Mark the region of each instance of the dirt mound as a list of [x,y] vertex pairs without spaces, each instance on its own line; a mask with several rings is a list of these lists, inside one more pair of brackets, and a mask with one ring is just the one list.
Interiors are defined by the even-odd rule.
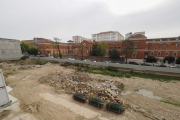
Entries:
[[0,117],[1,119],[5,118],[12,113],[11,112],[10,110],[2,110],[4,111],[0,112]]

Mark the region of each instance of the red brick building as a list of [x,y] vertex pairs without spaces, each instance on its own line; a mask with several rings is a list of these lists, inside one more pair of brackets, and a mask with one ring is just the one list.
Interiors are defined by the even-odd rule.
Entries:
[[[131,54],[128,57],[129,61],[133,61],[142,62],[144,58],[150,55],[154,56],[160,59],[164,58],[166,56],[174,56],[175,58],[180,57],[180,37],[164,38],[147,39],[147,37],[141,34],[136,34],[129,37],[129,41],[130,40],[134,41],[134,47],[135,51]],[[26,40],[25,42],[29,43],[39,48],[39,51],[41,55],[52,56],[57,56],[58,54],[58,48],[56,47],[59,47],[60,53],[61,53],[66,56],[70,55],[77,56],[81,57],[83,52],[83,56],[91,56],[92,47],[95,42],[96,41],[85,41],[87,40],[82,41],[81,45],[78,43],[73,43],[70,39],[69,43],[62,43],[60,42],[55,45],[56,44],[52,41],[47,39],[41,38],[35,38],[32,40]],[[109,55],[109,51],[113,49],[117,49],[118,51],[122,51],[122,50],[125,45],[120,42],[122,41],[105,41],[108,45],[107,53],[106,53],[105,57],[108,57]],[[119,56],[124,56],[123,54]]]

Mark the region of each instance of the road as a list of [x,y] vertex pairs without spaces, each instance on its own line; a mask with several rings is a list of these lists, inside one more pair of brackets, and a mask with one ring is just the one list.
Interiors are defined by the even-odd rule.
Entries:
[[180,73],[180,69],[176,68],[161,67],[149,66],[134,65],[128,64],[119,64],[113,63],[97,62],[86,61],[76,60],[61,59],[46,57],[32,57],[29,59],[34,59],[47,60],[54,61],[63,62],[78,63],[85,64],[93,66],[101,66],[106,67],[108,66],[120,68],[129,68],[140,71],[147,71],[145,70],[154,71],[162,72],[175,73]]

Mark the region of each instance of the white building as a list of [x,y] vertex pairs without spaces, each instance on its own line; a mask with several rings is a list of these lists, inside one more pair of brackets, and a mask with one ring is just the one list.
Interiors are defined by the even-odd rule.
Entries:
[[117,31],[108,31],[106,32],[101,32],[97,34],[92,34],[92,40],[99,41],[119,41],[124,40],[124,36],[123,36]]
[[125,39],[127,39],[132,36],[139,34],[140,34],[145,36],[145,31],[141,32],[136,32],[133,34],[132,32],[125,34]]
[[91,39],[80,36],[73,36],[72,39],[74,42],[75,43],[81,43],[83,40],[92,41]]

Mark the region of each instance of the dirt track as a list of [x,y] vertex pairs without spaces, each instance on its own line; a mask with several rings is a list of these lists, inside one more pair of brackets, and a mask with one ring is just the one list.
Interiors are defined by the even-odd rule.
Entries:
[[[56,64],[54,65],[44,66],[40,68],[34,68],[26,70],[19,70],[17,74],[10,75],[5,79],[8,83],[13,89],[10,94],[16,97],[20,102],[7,109],[10,111],[3,120],[19,120],[21,119],[30,120],[34,119],[41,120],[86,120],[90,119],[97,120],[150,120],[150,119],[137,112],[136,112],[129,108],[125,110],[127,111],[121,115],[116,114],[105,110],[105,108],[99,109],[86,103],[87,104],[80,103],[73,100],[71,94],[66,94],[62,91],[57,93],[53,87],[47,85],[41,84],[37,81],[42,77],[45,76],[52,72],[60,72],[64,75],[71,75],[75,73],[75,70],[65,68]],[[133,91],[136,89],[145,89],[153,92],[154,95],[162,97],[162,99],[177,103],[180,103],[180,96],[179,89],[180,83],[179,81],[167,83],[163,82],[155,81],[149,79],[135,78],[121,78],[106,76],[95,74],[89,74],[90,77],[93,78],[105,80],[116,80],[122,82],[125,86],[125,91],[130,91],[130,94],[122,96],[120,97],[129,103],[129,104],[133,104],[138,106],[142,108],[150,113],[160,116],[162,116],[168,120],[176,120],[180,119],[180,108],[173,105],[167,104],[154,99],[148,98]],[[86,112],[84,110],[88,111],[88,114],[82,112]]]

